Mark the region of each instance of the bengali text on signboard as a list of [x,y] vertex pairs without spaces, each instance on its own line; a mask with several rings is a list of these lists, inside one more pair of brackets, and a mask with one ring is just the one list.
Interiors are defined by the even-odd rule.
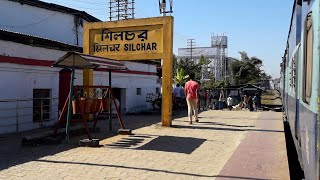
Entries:
[[90,54],[97,55],[111,56],[120,55],[126,55],[144,53],[163,53],[163,31],[162,26],[158,25],[154,26],[146,26],[126,28],[102,29],[94,29],[90,30]]

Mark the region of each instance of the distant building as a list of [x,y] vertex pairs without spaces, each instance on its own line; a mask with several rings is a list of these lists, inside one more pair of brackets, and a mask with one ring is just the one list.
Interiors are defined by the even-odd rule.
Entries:
[[278,88],[277,85],[278,85],[278,81],[276,80],[271,80],[265,79],[267,80],[262,80],[261,83],[261,87],[263,87],[268,90],[273,90]]
[[197,64],[202,56],[206,59],[207,59],[211,62],[207,67],[203,67],[205,70],[202,71],[202,76],[205,80],[208,73],[205,72],[211,72],[214,76],[215,80],[228,80],[229,75],[228,68],[227,47],[228,49],[228,40],[227,36],[223,35],[216,35],[212,34],[211,39],[211,47],[197,47],[179,48],[178,51],[178,58],[184,60],[188,59]]

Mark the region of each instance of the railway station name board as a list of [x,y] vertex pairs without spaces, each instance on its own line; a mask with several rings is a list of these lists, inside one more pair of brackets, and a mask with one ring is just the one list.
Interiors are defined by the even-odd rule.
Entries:
[[98,56],[112,56],[122,54],[120,55],[125,55],[143,53],[163,53],[163,30],[162,26],[156,25],[154,26],[147,26],[124,28],[112,28],[94,29],[90,30],[90,54]]
[[[173,26],[174,18],[171,16],[167,16],[163,17],[160,17],[137,19],[124,20],[105,22],[84,23],[83,32],[84,36],[83,41],[83,53],[102,57],[121,61],[158,60],[162,60],[162,87],[163,91],[162,102],[162,125],[169,127],[172,125],[172,72],[173,50]],[[87,79],[92,82],[93,72],[89,71],[84,79]]]

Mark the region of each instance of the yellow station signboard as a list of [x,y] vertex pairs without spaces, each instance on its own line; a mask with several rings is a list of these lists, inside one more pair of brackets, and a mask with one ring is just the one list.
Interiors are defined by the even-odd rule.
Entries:
[[172,33],[173,25],[173,17],[159,17],[155,18],[135,19],[129,20],[113,21],[109,22],[87,23],[84,27],[84,51],[89,54],[99,56],[120,60],[141,60],[160,59],[164,59],[164,54],[168,52],[170,47],[170,41],[173,37]]
[[154,26],[143,26],[139,27],[125,28],[95,29],[90,31],[90,54],[101,56],[105,54],[109,56],[116,56],[120,54],[123,55],[128,55],[144,53],[152,53],[150,54],[159,53],[163,53],[163,27],[159,25]]
[[[126,20],[106,22],[86,23],[84,25],[84,38],[83,47],[84,53],[117,60],[163,60],[162,71],[162,126],[171,126],[172,122],[172,69],[173,47],[173,17],[168,16],[166,17],[162,17]],[[84,85],[92,85],[93,81],[93,74],[92,70],[84,70]]]

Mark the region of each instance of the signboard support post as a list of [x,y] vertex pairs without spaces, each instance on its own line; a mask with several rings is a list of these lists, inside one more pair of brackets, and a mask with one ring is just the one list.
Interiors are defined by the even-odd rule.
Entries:
[[173,58],[173,22],[171,23],[165,23],[164,26],[164,32],[166,32],[164,35],[163,39],[164,43],[164,53],[162,71],[162,93],[163,91],[162,98],[162,118],[161,116],[162,122],[162,126],[164,126],[168,127],[172,126],[172,81],[173,79],[172,74],[173,62],[172,64]]

